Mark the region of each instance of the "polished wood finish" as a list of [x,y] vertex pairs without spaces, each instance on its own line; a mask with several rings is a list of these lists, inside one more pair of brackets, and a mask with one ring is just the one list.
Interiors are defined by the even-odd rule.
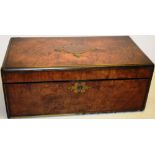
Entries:
[[2,76],[4,84],[5,83],[10,83],[29,82],[41,82],[46,81],[44,82],[51,81],[63,81],[80,80],[84,80],[111,79],[133,78],[150,78],[152,74],[153,70],[153,67],[149,66],[150,67],[141,67],[137,66],[139,67],[123,67],[103,68],[98,68],[94,69],[90,68],[89,69],[69,70],[61,70],[55,71],[57,70],[47,71],[38,71],[40,70],[32,71],[12,71],[2,72]]
[[5,98],[8,117],[54,114],[87,113],[114,112],[143,110],[145,106],[154,68],[154,64],[149,59],[135,44],[129,37],[123,36],[117,37],[70,37],[38,38],[11,38],[8,48],[1,71]]
[[[81,66],[104,66],[108,65],[112,66],[116,65],[120,66],[121,65],[152,65],[151,61],[147,58],[144,54],[134,43],[129,37],[59,37],[55,38],[12,38],[9,45],[8,49],[8,53],[5,61],[3,67],[4,69],[13,68],[46,68],[59,67],[63,68],[66,66],[74,67]],[[77,57],[75,54],[75,52],[80,54]]]
[[74,85],[76,82],[53,82],[43,83],[21,84],[5,84],[4,86],[6,90],[9,106],[9,116],[28,116],[35,115],[58,114],[83,113],[92,113],[109,112],[132,111],[139,110],[143,110],[144,106],[144,100],[146,93],[149,80],[145,79],[141,79],[137,80],[116,80],[94,81],[86,81],[85,84],[91,88],[82,93],[76,93],[67,88]]

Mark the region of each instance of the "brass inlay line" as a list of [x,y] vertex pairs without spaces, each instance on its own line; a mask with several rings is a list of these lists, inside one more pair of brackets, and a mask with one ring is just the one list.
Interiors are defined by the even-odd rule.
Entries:
[[106,49],[97,48],[93,48],[89,49],[82,45],[72,44],[68,45],[66,45],[61,47],[55,48],[56,53],[57,52],[60,52],[69,53],[78,58],[80,58],[83,53],[90,52],[104,52],[105,50]]

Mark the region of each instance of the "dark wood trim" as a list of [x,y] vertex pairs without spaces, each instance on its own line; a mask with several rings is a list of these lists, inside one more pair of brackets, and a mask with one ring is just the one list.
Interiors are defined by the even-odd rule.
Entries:
[[82,65],[76,66],[57,66],[53,67],[55,66],[50,67],[46,68],[48,67],[42,68],[38,67],[28,68],[29,67],[25,68],[6,68],[2,67],[2,72],[16,72],[20,71],[18,72],[23,71],[50,71],[61,70],[59,71],[63,70],[61,71],[66,70],[81,70],[92,69],[90,70],[94,69],[98,69],[113,68],[117,69],[118,67],[118,69],[122,68],[125,69],[130,68],[128,69],[133,68],[133,69],[136,68],[148,67],[152,67],[155,65],[153,64],[148,64],[144,65],[138,64],[140,65],[134,64],[128,65],[122,64],[122,65],[120,64],[118,65],[112,65],[114,66],[109,65],[93,66],[89,65],[91,66],[85,65],[87,66],[80,66]]
[[5,83],[4,81],[4,84],[34,84],[37,83],[35,84],[40,83],[50,83],[61,82],[59,83],[64,82],[62,83],[67,82],[81,82],[94,81],[94,82],[101,81],[117,80],[136,80],[147,79],[151,79],[149,78],[119,78],[115,79],[95,79],[91,80],[93,79],[89,80],[91,79],[83,80],[68,80],[54,81],[44,81],[30,82],[17,82]]

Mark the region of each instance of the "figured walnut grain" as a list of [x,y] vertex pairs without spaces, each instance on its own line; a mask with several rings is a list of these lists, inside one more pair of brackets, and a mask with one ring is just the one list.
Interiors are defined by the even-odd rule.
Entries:
[[45,83],[23,84],[5,84],[5,88],[8,95],[9,109],[10,116],[21,116],[53,114],[58,114],[81,113],[116,112],[124,111],[128,111],[141,110],[144,108],[144,102],[145,96],[147,92],[147,87],[150,80],[144,79],[138,80],[115,80],[95,81],[91,81],[84,83],[91,88],[84,93],[75,93],[67,88],[71,86],[75,83],[73,82],[51,82]]

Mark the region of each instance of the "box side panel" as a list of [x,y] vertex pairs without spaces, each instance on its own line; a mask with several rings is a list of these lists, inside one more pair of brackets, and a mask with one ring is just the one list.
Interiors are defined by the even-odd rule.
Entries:
[[143,109],[145,109],[146,104],[149,92],[151,84],[154,71],[154,64],[152,67],[152,72],[151,77],[147,80],[149,80],[147,86],[147,88],[144,100]]
[[7,91],[6,90],[5,84],[2,84],[3,88],[3,91],[5,103],[7,115],[8,119],[10,116],[10,111],[9,106],[10,108],[8,100],[9,99],[7,95],[8,95]]
[[9,112],[11,116],[27,116],[38,115],[59,114],[84,113],[93,113],[112,112],[135,111],[139,110],[143,110],[144,106],[144,102],[147,92],[147,88],[149,83],[149,79],[135,79],[129,80],[105,80],[101,81],[69,82],[53,82],[39,83],[17,84],[5,84],[6,91],[7,95],[7,99],[9,104]]

